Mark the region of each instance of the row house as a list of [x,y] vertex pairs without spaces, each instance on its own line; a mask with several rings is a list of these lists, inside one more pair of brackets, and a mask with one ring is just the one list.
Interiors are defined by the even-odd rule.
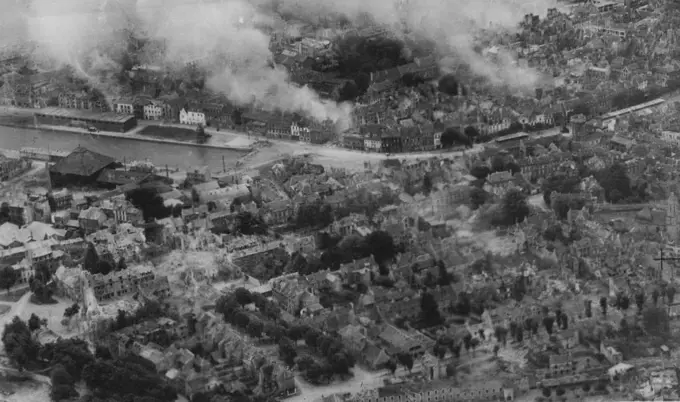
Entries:
[[294,218],[294,213],[295,209],[290,201],[286,200],[281,200],[275,201],[269,203],[264,206],[264,214],[265,220],[268,224],[273,225],[282,225],[288,223],[290,219]]
[[104,225],[107,220],[106,214],[99,208],[93,207],[87,209],[80,212],[78,217],[79,227],[86,233],[93,233],[103,228]]
[[115,113],[129,115],[135,115],[135,105],[136,101],[132,98],[121,98],[113,101],[113,109]]
[[[292,118],[284,116],[278,116],[272,118],[267,121],[266,126],[265,132],[267,137],[273,138],[284,139],[291,139],[292,133],[292,128],[294,124]],[[298,139],[299,139],[299,130],[296,131]]]
[[548,177],[554,173],[557,170],[561,163],[570,159],[569,155],[565,153],[558,153],[556,154],[552,153],[536,157],[530,157],[520,160],[519,164],[521,169],[521,173],[526,179],[531,180]]
[[68,92],[64,93],[60,93],[57,98],[58,107],[67,109],[90,110],[94,111],[107,112],[110,110],[108,103],[105,99],[101,99],[97,96],[89,95],[86,93],[75,93]]
[[364,137],[359,134],[344,134],[342,138],[343,142],[343,146],[348,149],[364,151]]
[[381,135],[380,143],[381,147],[379,151],[385,153],[400,153],[402,150],[402,139],[400,133],[395,131],[391,131]]
[[498,197],[502,197],[509,189],[513,187],[514,183],[514,177],[510,171],[504,171],[502,172],[496,172],[489,175],[484,186],[484,190],[497,196]]
[[0,180],[6,181],[12,178],[25,171],[31,167],[31,161],[24,159],[12,158],[8,158],[0,155]]
[[304,308],[308,308],[318,303],[318,298],[308,289],[303,288],[296,278],[286,278],[272,283],[272,296],[277,302],[282,309],[292,315],[296,316],[299,311]]
[[213,228],[217,230],[225,230],[230,232],[234,230],[237,220],[238,214],[227,211],[222,211],[218,212],[215,212],[208,215],[208,219]]
[[62,210],[71,209],[73,202],[73,194],[67,189],[65,188],[48,194],[48,197],[51,197],[53,201],[53,206],[55,210],[54,212]]
[[100,205],[101,211],[105,214],[108,219],[112,219],[117,223],[128,223],[137,224],[143,222],[143,217],[141,211],[133,206],[129,202],[124,200],[120,201],[104,200]]
[[350,402],[426,402],[449,401],[511,401],[515,399],[513,386],[507,386],[500,381],[496,380],[467,384],[462,387],[457,387],[446,381],[437,380],[418,384],[408,384],[388,385],[381,388],[364,391],[351,398]]
[[617,135],[611,138],[609,144],[611,149],[618,152],[626,152],[630,150],[635,144],[634,140],[623,137]]
[[200,125],[202,126],[206,125],[206,115],[204,111],[200,107],[193,105],[182,107],[179,113],[179,121],[181,124],[194,125]]
[[35,215],[36,213],[34,204],[28,201],[8,201],[9,209],[9,222],[21,227],[34,221]]
[[143,118],[146,120],[160,120],[164,119],[164,106],[163,108],[164,102],[156,100],[151,100],[143,106]]
[[135,291],[138,286],[142,286],[150,284],[155,277],[154,273],[149,269],[136,271],[128,269],[122,271],[112,272],[106,275],[96,274],[91,276],[89,281],[95,296],[100,301],[104,301],[109,300],[129,294]]

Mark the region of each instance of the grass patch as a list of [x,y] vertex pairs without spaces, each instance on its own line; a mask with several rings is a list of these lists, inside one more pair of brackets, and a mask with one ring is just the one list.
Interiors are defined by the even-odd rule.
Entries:
[[155,138],[164,139],[171,139],[179,141],[191,141],[195,142],[197,139],[197,134],[195,129],[183,128],[169,126],[149,125],[140,130],[139,134]]
[[0,293],[0,301],[8,302],[13,303],[18,301],[22,296],[26,294],[29,290],[28,288],[22,288],[24,289],[14,290],[9,292],[9,293],[5,291]]

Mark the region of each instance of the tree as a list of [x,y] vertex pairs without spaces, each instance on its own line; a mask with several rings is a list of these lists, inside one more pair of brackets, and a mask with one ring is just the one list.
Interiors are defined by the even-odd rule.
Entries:
[[553,329],[554,321],[555,321],[553,317],[548,316],[543,319],[543,323],[548,334],[552,334],[553,333]]
[[346,81],[339,93],[339,97],[338,101],[340,102],[351,101],[355,100],[360,94],[359,89],[355,81]]
[[477,187],[473,187],[470,192],[470,202],[473,209],[475,210],[486,203],[487,199],[487,192],[482,189]]
[[489,168],[485,165],[480,165],[478,164],[473,166],[470,170],[470,174],[480,180],[482,180],[486,179],[491,172]]
[[127,314],[125,310],[121,310],[119,309],[117,313],[116,320],[116,328],[119,330],[126,327],[131,324],[130,320],[128,318]]
[[42,321],[34,312],[30,317],[28,321],[28,326],[30,331],[33,332],[37,330],[41,327]]
[[642,291],[635,294],[635,301],[639,311],[642,311],[644,305],[645,299],[645,295]]
[[106,360],[96,360],[83,368],[83,379],[87,388],[95,394],[103,394],[114,400],[142,400],[163,401],[174,400],[178,397],[176,391],[157,373],[153,364],[138,356],[128,356],[122,359]]
[[517,163],[513,161],[510,161],[505,164],[505,169],[506,171],[510,171],[513,175],[521,172],[521,167]]
[[567,175],[563,173],[558,173],[551,176],[546,180],[543,181],[542,186],[542,190],[544,202],[549,206],[551,205],[551,193],[556,192],[562,194],[576,192],[580,183],[580,179],[578,177]]
[[491,163],[491,171],[494,172],[500,172],[505,170],[505,158],[501,155],[497,155],[492,158]]
[[507,192],[503,200],[503,211],[508,222],[510,222],[514,224],[522,222],[529,214],[530,210],[526,200],[526,196],[517,189],[512,189]]
[[548,388],[543,388],[542,391],[543,396],[547,398],[549,398],[551,395],[551,390]]
[[669,306],[673,304],[675,295],[676,295],[676,289],[672,285],[667,287],[665,292],[666,298],[666,302]]
[[262,336],[262,331],[264,327],[263,323],[261,321],[255,320],[251,320],[247,327],[247,331],[250,336],[258,338]]
[[450,378],[455,376],[456,374],[456,365],[453,363],[448,363],[446,367],[446,376]]
[[27,324],[18,317],[15,316],[9,324],[6,324],[2,335],[2,340],[6,354],[15,365],[21,369],[36,361],[39,349],[39,344],[33,338],[30,330]]
[[371,233],[366,237],[365,242],[370,253],[378,264],[389,262],[394,258],[396,251],[394,241],[391,235],[385,231],[379,230]]
[[652,295],[652,299],[654,306],[657,306],[659,297],[660,297],[660,292],[658,288],[655,288],[653,291]]
[[0,269],[0,287],[7,290],[7,294],[11,288],[19,280],[19,273],[10,266],[7,266]]
[[464,130],[464,134],[469,138],[473,140],[476,138],[478,138],[480,135],[479,131],[474,127],[472,126],[466,126]]
[[441,317],[438,304],[432,293],[424,292],[421,297],[420,305],[421,309],[422,316],[424,321],[430,325],[438,325],[441,321]]
[[631,182],[628,176],[626,168],[622,163],[615,163],[598,174],[598,181],[604,190],[606,200],[613,203],[619,202],[632,195]]
[[297,353],[293,341],[287,337],[283,337],[279,342],[278,347],[279,345],[279,354],[284,362],[289,366],[293,366],[295,363],[295,358],[297,357]]
[[402,364],[410,373],[412,369],[414,364],[414,360],[412,356],[410,354],[406,353],[401,353],[397,355],[397,357],[401,365]]
[[556,393],[559,396],[561,396],[565,394],[565,390],[562,388],[557,388]]
[[463,145],[468,147],[472,147],[472,142],[465,134],[461,132],[457,129],[453,127],[449,127],[444,130],[441,136],[440,141],[443,148],[450,148],[455,145]]
[[425,175],[423,179],[423,190],[425,194],[425,195],[429,195],[432,189],[433,184],[431,176],[429,174],[425,174]]
[[391,372],[392,375],[394,375],[397,369],[397,365],[395,361],[394,363],[394,360],[390,359],[385,365],[387,369]]
[[438,284],[441,286],[447,286],[451,284],[452,279],[443,261],[439,260],[437,264],[438,264],[439,275],[438,280]]
[[584,301],[585,309],[585,314],[588,318],[592,317],[592,301],[590,300],[586,300]]
[[569,320],[567,315],[565,314],[561,316],[561,327],[563,330],[567,330],[568,328],[568,322]]
[[74,304],[66,308],[64,312],[64,317],[66,318],[70,318],[77,314],[80,310],[80,307],[78,303],[74,303]]
[[243,211],[238,214],[236,220],[236,231],[241,234],[246,235],[262,235],[266,234],[268,230],[267,226],[261,218],[255,216],[251,213],[247,211]]
[[461,87],[456,77],[452,74],[446,74],[439,79],[438,84],[438,90],[443,93],[451,96],[455,96],[462,95]]
[[99,257],[94,244],[90,241],[87,245],[87,247],[84,258],[83,267],[85,270],[93,274],[99,273],[98,268]]
[[127,265],[124,258],[122,257],[120,257],[117,264],[116,270],[119,271],[127,269]]
[[95,272],[102,274],[102,275],[106,275],[113,271],[114,269],[113,264],[107,260],[105,259],[100,259],[97,263],[97,271]]
[[569,202],[567,198],[563,196],[558,196],[553,200],[552,204],[552,208],[555,213],[556,217],[561,220],[567,219],[569,210],[570,210]]
[[139,188],[126,193],[126,198],[136,207],[140,209],[144,218],[148,222],[157,219],[162,219],[171,216],[172,212],[172,208],[166,207],[163,199],[157,191],[157,190],[150,188]]
[[607,298],[605,297],[601,297],[600,300],[600,306],[603,314],[606,318],[607,312]]
[[65,368],[61,365],[58,365],[52,368],[50,377],[51,381],[51,385],[50,398],[54,401],[67,400],[78,396],[78,393],[75,388],[75,381]]
[[235,299],[237,303],[243,307],[244,306],[253,302],[252,294],[246,289],[241,287],[237,288],[234,292]]

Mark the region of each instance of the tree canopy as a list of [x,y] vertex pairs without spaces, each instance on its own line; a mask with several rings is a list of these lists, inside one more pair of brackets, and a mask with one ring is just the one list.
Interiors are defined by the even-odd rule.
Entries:
[[440,140],[443,148],[450,148],[456,145],[463,145],[467,147],[472,147],[472,142],[469,137],[459,130],[453,127],[449,127],[444,130],[441,136]]
[[464,90],[459,83],[458,79],[452,74],[446,74],[439,79],[438,83],[438,87],[439,91],[445,94],[452,96],[465,95]]

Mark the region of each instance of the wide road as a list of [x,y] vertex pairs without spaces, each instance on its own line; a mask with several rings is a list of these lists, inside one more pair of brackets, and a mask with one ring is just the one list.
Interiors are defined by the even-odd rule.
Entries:
[[186,145],[165,144],[133,140],[121,138],[98,137],[68,132],[58,132],[0,126],[0,149],[13,149],[17,150],[23,147],[32,147],[56,149],[70,151],[81,145],[89,149],[115,158],[120,161],[143,160],[150,159],[158,168],[163,167],[167,164],[169,168],[177,168],[184,170],[199,166],[208,165],[214,171],[221,171],[223,166],[223,158],[228,166],[245,154],[243,152],[220,149],[203,148]]

